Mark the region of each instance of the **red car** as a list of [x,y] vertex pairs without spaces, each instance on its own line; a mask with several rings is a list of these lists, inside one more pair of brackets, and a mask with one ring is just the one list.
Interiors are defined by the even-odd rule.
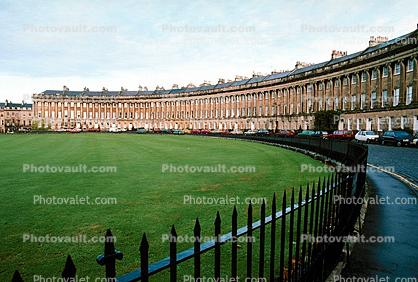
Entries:
[[197,129],[193,129],[192,131],[191,129],[191,134],[200,134],[201,132],[201,131]]
[[275,134],[276,136],[285,137],[291,137],[295,135],[295,132],[292,130],[278,130]]
[[200,134],[205,134],[206,135],[210,133],[210,131],[205,129],[201,129],[203,130],[200,130]]
[[336,132],[335,130],[332,134],[328,134],[325,138],[328,139],[332,139],[349,140],[353,140],[355,136],[355,135],[353,131],[343,130],[338,130]]

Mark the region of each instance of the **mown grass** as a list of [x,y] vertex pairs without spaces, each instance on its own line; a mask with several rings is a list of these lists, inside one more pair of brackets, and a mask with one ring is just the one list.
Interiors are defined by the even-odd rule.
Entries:
[[[300,172],[300,165],[305,164],[319,165],[319,162],[301,154],[268,145],[242,141],[189,136],[136,135],[127,134],[54,134],[39,135],[0,135],[0,158],[1,234],[3,239],[0,255],[0,281],[9,281],[17,268],[29,282],[35,274],[47,277],[60,276],[67,254],[71,254],[76,265],[79,276],[100,277],[104,275],[104,269],[95,262],[95,257],[103,252],[103,243],[39,243],[23,242],[23,234],[32,234],[36,236],[69,236],[84,235],[88,238],[104,235],[107,228],[111,229],[117,240],[116,247],[124,253],[124,260],[116,262],[118,274],[134,270],[139,264],[139,241],[145,231],[150,244],[150,263],[168,256],[168,243],[162,241],[162,236],[170,231],[171,225],[175,224],[178,234],[192,236],[195,219],[199,218],[204,236],[213,236],[213,224],[217,210],[222,214],[222,233],[230,232],[232,205],[197,205],[184,203],[184,197],[238,197],[240,202],[237,206],[240,227],[246,224],[246,209],[245,198],[267,199],[268,210],[274,191],[281,195],[283,191],[317,180],[320,174]],[[89,166],[116,166],[117,173],[23,173],[24,164],[59,166],[70,166],[82,164]],[[227,166],[251,166],[257,170],[252,173],[162,173],[162,166],[167,164],[197,166],[209,166],[221,164]],[[116,198],[117,203],[109,205],[34,205],[33,200],[36,195],[44,197],[70,197],[79,196]],[[229,247],[225,247],[222,270],[229,271]],[[241,245],[239,253],[241,273],[245,264],[245,246]],[[191,262],[180,266],[181,273],[190,273]],[[178,250],[189,248],[193,243],[179,243]],[[254,208],[254,220],[259,219],[259,203]],[[204,270],[210,274],[213,268],[211,264]],[[202,261],[212,260],[212,255],[208,254]],[[258,246],[255,242],[254,251],[257,257]]]

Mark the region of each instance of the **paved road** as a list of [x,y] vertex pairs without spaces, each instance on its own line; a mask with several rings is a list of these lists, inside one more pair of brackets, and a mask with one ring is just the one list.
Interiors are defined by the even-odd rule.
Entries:
[[389,167],[394,166],[395,172],[401,174],[417,184],[418,184],[418,148],[404,147],[387,146],[375,145],[369,145],[369,155],[368,159],[369,163],[381,166],[387,166]]
[[[342,276],[347,278],[356,277],[368,278],[377,276],[384,278],[389,277],[390,281],[395,281],[396,277],[405,278],[412,277],[418,279],[418,206],[417,202],[406,204],[397,204],[369,205],[365,220],[365,225],[363,233],[367,239],[373,236],[394,236],[395,243],[356,243],[351,256],[349,265],[343,270]],[[418,178],[418,150],[414,148],[398,148],[394,147],[369,145],[369,162],[381,166],[394,166],[397,173],[402,173],[417,182]],[[368,178],[371,184],[370,197],[388,197],[392,201],[397,197],[407,199],[416,199],[417,194],[402,182],[382,172],[368,171]]]

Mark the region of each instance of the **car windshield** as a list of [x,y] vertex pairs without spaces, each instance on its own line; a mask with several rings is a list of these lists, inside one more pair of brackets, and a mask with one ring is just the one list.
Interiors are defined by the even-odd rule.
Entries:
[[365,134],[368,135],[376,135],[375,132],[371,131],[366,131]]

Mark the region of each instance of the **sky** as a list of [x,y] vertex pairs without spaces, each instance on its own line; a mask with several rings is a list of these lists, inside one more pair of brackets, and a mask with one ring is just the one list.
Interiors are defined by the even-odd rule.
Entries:
[[331,1],[231,0],[226,1],[210,0],[183,1],[143,0],[104,1],[58,0],[54,1],[0,0],[0,100],[30,101],[31,95],[49,89],[61,90],[64,84],[71,90],[82,90],[85,86],[92,90],[100,90],[104,87],[110,90],[118,90],[122,87],[129,90],[137,90],[140,84],[154,90],[158,85],[170,90],[173,84],[184,86],[190,83],[198,85],[206,81],[216,84],[219,78],[234,79],[236,75],[250,76],[254,73],[266,74],[275,71],[294,69],[296,61],[318,63],[330,59],[331,51],[335,49],[352,53],[367,48],[369,37],[381,35],[393,38],[415,30],[418,23],[418,7],[416,0],[396,1],[335,0]]

